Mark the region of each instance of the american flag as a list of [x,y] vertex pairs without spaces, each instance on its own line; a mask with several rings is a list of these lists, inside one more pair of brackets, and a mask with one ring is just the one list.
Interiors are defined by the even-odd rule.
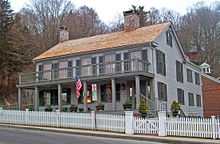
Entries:
[[80,97],[80,93],[82,86],[82,84],[80,78],[77,78],[76,85],[76,95],[78,99]]

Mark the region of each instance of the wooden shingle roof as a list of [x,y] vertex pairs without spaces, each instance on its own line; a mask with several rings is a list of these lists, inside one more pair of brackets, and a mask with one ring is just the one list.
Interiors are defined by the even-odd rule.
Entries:
[[98,35],[79,39],[66,41],[58,44],[48,50],[40,55],[33,59],[34,61],[44,59],[63,56],[68,55],[79,53],[84,53],[89,52],[106,49],[132,45],[138,44],[142,44],[154,41],[164,30],[165,29],[170,26],[170,23],[160,23],[162,24],[157,24],[140,28],[137,29],[132,31],[126,32],[124,31],[105,34]]

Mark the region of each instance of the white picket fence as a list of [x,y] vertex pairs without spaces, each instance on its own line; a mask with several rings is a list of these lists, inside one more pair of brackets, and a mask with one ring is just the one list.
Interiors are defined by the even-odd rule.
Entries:
[[153,118],[149,119],[138,117],[134,117],[134,133],[137,134],[150,134],[157,135],[159,130],[159,123],[158,118]]
[[168,136],[181,136],[192,137],[211,138],[220,138],[220,121],[219,119],[211,118],[168,118],[166,121],[166,131]]
[[89,113],[75,113],[53,112],[42,112],[22,111],[0,110],[0,123],[5,124],[20,124],[24,125],[45,126],[53,127],[74,128],[109,131],[114,132],[118,132],[130,134],[147,134],[163,136],[177,136],[194,137],[207,138],[220,139],[220,120],[214,117],[210,118],[167,118],[165,113],[159,113],[159,118],[144,118],[138,117],[133,115],[133,112],[125,112],[125,114],[117,114],[113,113],[109,114],[105,113],[97,113],[93,112]]
[[92,129],[109,131],[120,132],[124,132],[125,128],[124,124],[125,122],[125,116],[120,114],[95,114],[94,112],[88,113],[75,113],[53,112],[45,112],[23,111],[15,111],[1,110],[0,113],[0,123],[15,124],[31,125],[40,126],[62,127],[67,128],[71,128]]

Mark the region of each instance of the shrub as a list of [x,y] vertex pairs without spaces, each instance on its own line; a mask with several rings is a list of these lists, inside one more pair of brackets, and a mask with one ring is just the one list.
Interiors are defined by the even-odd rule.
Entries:
[[179,114],[178,113],[181,109],[180,103],[176,102],[178,101],[173,101],[171,105],[171,110],[173,114],[174,118],[175,117]]

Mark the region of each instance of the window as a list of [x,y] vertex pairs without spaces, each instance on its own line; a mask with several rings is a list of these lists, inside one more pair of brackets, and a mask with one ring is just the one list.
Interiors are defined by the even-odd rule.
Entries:
[[197,95],[196,98],[196,103],[198,107],[201,107],[201,95]]
[[59,63],[53,63],[52,66],[52,70],[53,74],[52,78],[54,79],[58,79],[59,75]]
[[103,84],[100,86],[101,96],[101,102],[104,102],[111,103],[112,101],[111,86],[110,84]]
[[73,68],[72,65],[73,67],[72,61],[68,61],[68,78],[72,78],[73,74]]
[[39,77],[38,75],[39,80],[42,80],[43,78],[43,65],[42,64],[38,66],[38,71]]
[[172,41],[172,34],[170,30],[169,29],[166,33],[166,39],[167,43],[171,48],[173,46]]
[[187,70],[187,81],[193,83],[193,81],[192,70],[188,69]]
[[193,93],[188,93],[189,106],[194,106],[195,105],[194,102],[194,97]]
[[157,69],[157,73],[160,74],[164,75],[165,77],[166,73],[166,67],[165,58],[165,54],[162,52],[158,50],[156,50],[156,60],[157,66],[156,64]]
[[130,53],[126,52],[124,54],[124,70],[126,71],[130,71],[131,67],[131,62],[130,59],[131,61],[131,57]]
[[104,64],[104,56],[99,56],[99,73],[102,74],[103,74],[105,69]]
[[62,91],[62,96],[61,94],[62,98],[62,104],[67,105],[65,104],[70,104],[71,100],[71,89],[69,88],[64,88]]
[[161,82],[159,82],[157,83],[158,89],[158,96],[159,100],[163,101],[167,101],[167,85]]
[[119,53],[117,54],[116,55],[116,72],[121,72],[121,54]]
[[146,71],[148,70],[148,55],[147,50],[142,50],[142,59],[144,63],[143,64],[143,70]]
[[92,57],[91,59],[92,69],[92,73],[93,75],[97,75],[97,64],[96,66],[97,61],[96,57]]
[[176,61],[176,78],[178,82],[183,82],[183,64],[178,61]]
[[184,90],[183,90],[179,88],[177,88],[177,92],[178,102],[183,105],[185,104],[184,99]]
[[195,72],[195,84],[200,85],[200,77],[199,73]]
[[79,59],[77,60],[76,61],[76,76],[80,76],[81,74],[81,66],[80,68],[81,64],[81,60]]

